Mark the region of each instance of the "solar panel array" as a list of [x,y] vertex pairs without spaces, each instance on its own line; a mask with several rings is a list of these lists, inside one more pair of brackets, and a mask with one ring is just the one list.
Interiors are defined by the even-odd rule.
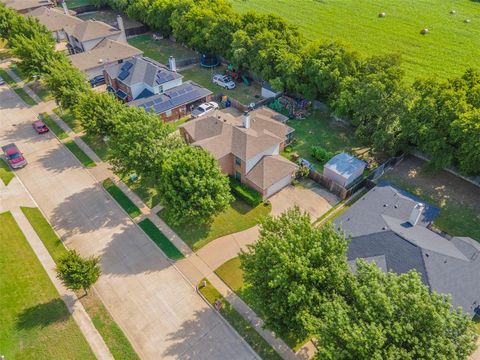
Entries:
[[129,61],[127,61],[122,65],[121,70],[122,71],[129,71],[130,69],[133,65],[134,64]]
[[156,83],[159,85],[164,83],[175,79],[175,77],[173,73],[169,71],[165,71],[159,70],[156,75]]
[[117,78],[120,80],[123,80],[127,78],[129,74],[129,72],[127,71],[121,71]]
[[126,61],[122,66],[120,70],[120,73],[117,78],[122,81],[128,77],[130,73],[129,72],[133,65],[134,64],[129,61]]

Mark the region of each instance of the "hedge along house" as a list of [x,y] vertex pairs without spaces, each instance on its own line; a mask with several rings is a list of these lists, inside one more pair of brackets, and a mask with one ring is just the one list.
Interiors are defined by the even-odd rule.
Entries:
[[323,175],[329,179],[342,186],[346,188],[362,175],[364,170],[365,170],[366,164],[364,161],[360,160],[353,156],[346,153],[340,153],[331,158],[324,166]]
[[147,57],[135,57],[121,64],[115,64],[105,67],[103,72],[108,90],[116,94],[123,101],[128,102],[138,99],[150,97],[150,96],[163,93],[182,84],[182,80],[183,76],[176,72],[170,70],[165,66]]
[[298,166],[283,157],[279,154],[291,140],[293,129],[278,120],[281,115],[268,108],[263,107],[240,116],[236,116],[226,111],[217,111],[211,116],[198,118],[188,122],[179,127],[180,132],[187,142],[194,146],[198,146],[210,152],[217,160],[222,171],[261,193],[264,198],[268,198],[290,184],[294,178]]
[[63,28],[70,27],[74,27],[84,22],[80,19],[74,16],[73,17],[74,13],[70,13],[66,8],[65,1],[63,4],[64,8],[61,10],[56,8],[44,7],[40,7],[29,11],[26,15],[34,17],[38,19],[40,23],[46,26],[48,30],[52,32],[53,37],[59,42],[66,39],[66,35]]

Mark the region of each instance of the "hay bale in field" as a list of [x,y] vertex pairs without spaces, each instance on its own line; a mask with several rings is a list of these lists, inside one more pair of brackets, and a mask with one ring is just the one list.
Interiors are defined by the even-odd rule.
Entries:
[[450,14],[455,15],[456,14],[456,10],[452,10],[451,9]]
[[378,14],[379,19],[380,18],[382,18],[386,17],[386,13],[384,12],[382,12]]
[[465,18],[464,23],[469,23],[472,21],[470,19],[466,19]]
[[425,28],[421,30],[420,33],[420,34],[425,35],[429,33],[429,32],[428,28]]

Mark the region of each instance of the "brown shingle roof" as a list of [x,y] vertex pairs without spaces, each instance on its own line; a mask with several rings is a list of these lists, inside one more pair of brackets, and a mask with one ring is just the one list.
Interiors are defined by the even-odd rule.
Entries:
[[69,26],[76,26],[84,21],[74,16],[66,15],[63,10],[56,9],[54,8],[40,7],[30,11],[27,15],[33,16],[37,18],[41,24],[45,25],[50,31],[58,31],[63,29]]
[[72,55],[69,57],[73,65],[84,71],[98,67],[103,65],[107,65],[118,61],[140,55],[142,55],[142,51],[125,43],[109,39],[103,39],[99,44],[89,51],[84,52]]
[[43,6],[50,6],[54,3],[53,2],[49,0],[2,0],[3,3],[8,7],[18,11],[37,8]]
[[97,21],[90,19],[83,22],[74,26],[68,26],[65,28],[65,32],[70,35],[72,35],[80,41],[86,41],[96,39],[103,37],[107,37],[121,33],[121,31],[101,21]]
[[277,182],[289,175],[292,175],[294,171],[298,168],[295,164],[279,155],[273,155],[269,156],[264,156],[250,171],[246,176],[247,179],[262,189],[266,189]]

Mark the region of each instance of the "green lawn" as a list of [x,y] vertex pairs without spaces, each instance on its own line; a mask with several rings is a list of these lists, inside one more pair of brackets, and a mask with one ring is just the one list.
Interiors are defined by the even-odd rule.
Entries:
[[111,179],[107,179],[103,181],[103,186],[106,190],[118,203],[128,214],[132,219],[142,214],[141,213],[140,209],[128,198],[119,187],[115,185]]
[[[255,311],[258,316],[262,317],[261,311],[253,306],[252,295],[253,290],[249,285],[244,283],[243,272],[240,266],[240,261],[239,257],[236,257],[227,261],[214,271],[231,289]],[[286,335],[280,334],[280,336],[285,342],[285,343],[295,351],[298,351],[307,340],[308,339],[300,339],[295,336],[295,334],[288,334]]]
[[17,94],[27,105],[32,106],[33,106],[37,104],[35,100],[34,100],[21,88],[14,88],[14,90]]
[[270,203],[267,205],[262,203],[253,209],[242,200],[236,199],[226,211],[214,217],[211,223],[198,225],[189,223],[180,225],[177,225],[172,222],[166,209],[162,209],[158,214],[191,248],[195,251],[205,245],[209,242],[222,236],[248,229],[258,224],[261,218],[269,214],[271,207]]
[[184,258],[183,254],[178,250],[175,246],[155,225],[150,219],[145,219],[138,223],[138,224],[142,229],[152,240],[170,259],[174,260],[178,260]]
[[[466,67],[477,66],[477,50],[480,46],[480,2],[473,0],[376,0],[326,0],[322,1],[302,0],[276,0],[274,7],[271,0],[230,0],[236,9],[241,11],[256,10],[261,12],[278,14],[299,27],[306,37],[311,40],[338,41],[365,56],[389,53],[398,53],[402,55],[407,76],[411,79],[420,76],[436,76],[444,78],[463,73]],[[431,32],[427,35],[419,35],[422,28],[428,28]],[[383,18],[378,17],[379,12],[386,12],[387,16]],[[464,19],[471,19],[471,24],[464,23]],[[450,14],[450,10],[457,10],[455,15]]]
[[12,64],[10,67],[10,71],[11,70],[23,81],[27,79],[26,75],[20,70],[16,64]]
[[237,85],[235,89],[227,90],[217,85],[212,83],[212,79],[213,75],[219,73],[223,74],[225,70],[225,67],[221,66],[214,69],[213,70],[204,68],[199,66],[198,66],[179,72],[184,76],[184,80],[191,80],[212,91],[215,95],[222,94],[233,98],[245,105],[258,101],[261,94],[261,88],[259,84],[253,82],[249,87],[243,83],[236,83]]
[[100,159],[104,161],[108,159],[107,158],[108,149],[107,145],[100,136],[93,136],[86,134],[81,137],[81,138],[97,155]]
[[96,167],[96,163],[78,146],[73,140],[69,140],[64,143],[64,144],[77,158],[82,164],[84,166],[88,168]]
[[293,153],[298,153],[301,157],[306,159],[312,163],[317,171],[323,171],[323,164],[314,158],[311,153],[311,146],[320,146],[333,153],[345,151],[355,154],[361,157],[368,155],[368,149],[362,147],[357,140],[353,137],[352,130],[343,127],[334,123],[328,114],[318,111],[314,111],[310,116],[305,119],[297,120],[289,120],[288,125],[295,129],[294,136],[294,142],[292,146],[292,153],[285,153],[281,154],[290,159]]
[[68,110],[63,110],[62,108],[58,107],[54,109],[53,108],[53,112],[59,116],[75,133],[83,132],[83,128],[79,120],[77,120],[73,114]]
[[281,358],[275,351],[261,336],[250,323],[246,320],[233,308],[231,304],[226,301],[216,288],[212,286],[209,281],[204,279],[207,285],[204,287],[199,287],[199,290],[212,306],[218,298],[222,303],[222,307],[220,311],[221,314],[240,335],[253,349],[263,360],[280,360]]
[[[122,331],[114,321],[105,307],[94,291],[90,291],[88,295],[80,297],[80,301],[89,315],[114,357],[116,360],[130,359],[135,360],[139,358]],[[67,251],[63,244],[44,217],[38,208],[34,208],[22,207],[21,209],[56,263]]]
[[60,140],[64,139],[68,137],[68,135],[51,117],[46,113],[42,113],[41,116],[44,122],[47,126]]
[[177,43],[167,39],[153,40],[152,34],[144,34],[135,36],[128,39],[129,44],[143,51],[144,55],[158,61],[164,64],[168,64],[168,60],[169,56],[174,56],[178,60],[194,58],[198,56],[197,53]]
[[[95,4],[95,2],[91,0],[66,0],[68,7],[68,8],[72,9],[78,7]],[[59,6],[61,6],[60,4],[59,2]]]
[[14,175],[7,163],[2,159],[0,159],[0,178],[3,182],[6,187],[14,177]]
[[0,77],[4,79],[2,80],[6,80],[4,81],[11,86],[16,86],[16,83],[13,79],[5,70],[1,69],[0,70]]
[[63,359],[96,359],[87,343],[47,275],[11,214],[7,212],[0,214],[0,265],[2,272],[0,279],[0,350],[6,359],[34,359],[38,360]]
[[38,81],[35,81],[28,84],[29,88],[33,91],[34,91],[37,96],[44,102],[46,102],[54,99],[54,97],[52,93],[45,87],[45,85]]
[[130,189],[136,193],[149,208],[153,208],[155,206],[160,203],[160,197],[157,188],[155,187],[155,183],[152,179],[148,179],[138,178],[136,181],[132,182],[128,176],[121,179]]

